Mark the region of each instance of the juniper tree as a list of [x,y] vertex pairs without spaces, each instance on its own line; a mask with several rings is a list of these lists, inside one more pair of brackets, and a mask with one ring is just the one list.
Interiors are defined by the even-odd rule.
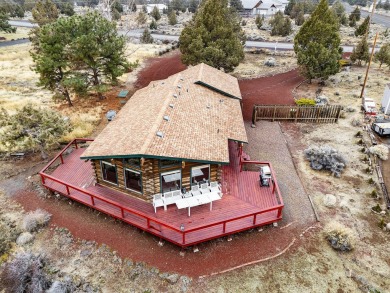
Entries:
[[230,0],[229,3],[230,3],[230,7],[234,8],[237,11],[242,11],[244,9],[243,6],[242,1],[240,0]]
[[147,20],[147,16],[146,15],[143,11],[139,11],[138,16],[137,14],[136,20],[138,24],[139,25],[143,25],[145,24]]
[[349,16],[349,20],[351,21],[354,17],[355,21],[359,21],[361,16],[361,13],[359,8],[358,7],[357,5],[354,10],[353,10]]
[[363,37],[356,47],[357,48],[354,47],[352,54],[350,55],[350,59],[354,64],[357,60],[359,66],[361,66],[362,61],[364,61],[367,63],[369,60],[369,53],[367,39],[364,35]]
[[368,15],[363,22],[355,31],[355,36],[360,36],[365,35],[367,31],[369,28],[370,17]]
[[141,43],[153,43],[153,41],[154,41],[152,36],[151,36],[150,32],[146,27],[142,34],[140,39]]
[[292,30],[291,26],[291,22],[289,18],[288,17],[284,17],[282,12],[280,11],[279,10],[269,22],[271,26],[271,35],[277,35],[286,36],[290,34]]
[[311,15],[304,23],[295,37],[294,42],[294,50],[297,56],[297,62],[303,75],[310,79],[318,78],[327,79],[329,76],[338,72],[340,67],[339,62],[338,62],[341,57],[340,38],[338,30],[339,25],[337,19],[331,11],[328,6],[327,0],[321,0],[315,10]]
[[3,13],[0,13],[0,31],[3,31],[7,33],[14,33],[16,32],[16,28],[11,26],[8,22],[9,18],[7,14]]
[[158,6],[154,6],[154,7],[150,15],[157,21],[160,19],[161,19],[161,15],[158,8],[156,7]]
[[157,24],[155,20],[153,19],[149,26],[150,29],[157,29]]
[[176,25],[177,23],[177,19],[175,11],[172,10],[169,15],[168,17],[168,21],[169,25]]
[[305,20],[303,12],[302,11],[296,16],[295,20],[295,24],[299,26],[301,26],[304,22]]
[[47,158],[46,151],[51,147],[58,144],[58,139],[72,129],[68,121],[54,111],[36,108],[31,105],[26,105],[14,115],[10,115],[3,109],[1,110],[0,119],[0,126],[2,130],[0,134],[0,143],[9,151],[14,151],[37,150],[41,151],[42,157]]
[[263,16],[257,15],[255,19],[255,23],[258,29],[260,29],[263,24],[264,20],[264,14]]
[[383,63],[390,65],[390,43],[385,43],[387,44],[382,45],[380,49],[375,55],[375,60],[379,62],[381,67]]
[[182,62],[187,65],[195,65],[203,62],[216,68],[222,68],[227,71],[232,71],[240,62],[244,57],[244,47],[245,37],[240,25],[240,22],[237,13],[233,10],[228,8],[228,4],[227,0],[204,0],[199,9],[192,19],[183,30],[179,38],[180,46],[180,50],[182,54]]
[[284,13],[284,14],[289,15],[290,15],[291,12],[296,3],[296,0],[289,0],[289,1],[285,8]]

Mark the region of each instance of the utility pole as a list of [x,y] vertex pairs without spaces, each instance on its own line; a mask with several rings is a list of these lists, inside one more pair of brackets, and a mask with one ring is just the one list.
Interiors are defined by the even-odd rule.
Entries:
[[[378,35],[378,32],[377,32],[375,37],[373,46],[368,65],[367,66],[365,77],[363,85],[360,96],[361,102],[362,100],[362,106],[364,103],[364,92],[368,76],[369,70],[372,60],[375,50],[376,43]],[[367,29],[365,33],[365,37],[367,41],[368,37],[368,35],[370,27],[371,21],[372,23],[372,18],[375,10],[376,4],[376,0],[374,0],[373,7],[370,17]]]

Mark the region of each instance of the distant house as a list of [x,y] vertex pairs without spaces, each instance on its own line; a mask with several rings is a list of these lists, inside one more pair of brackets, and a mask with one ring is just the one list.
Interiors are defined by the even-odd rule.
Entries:
[[280,1],[274,0],[242,0],[243,8],[244,6],[244,11],[249,14],[256,15],[265,15],[263,16],[274,15],[277,11],[281,11],[284,12],[284,9],[288,2],[289,1],[281,0]]
[[164,9],[167,9],[168,8],[167,5],[163,4],[147,4],[146,6],[147,12],[148,14],[152,12],[155,6],[156,7],[157,7],[160,13],[162,13]]

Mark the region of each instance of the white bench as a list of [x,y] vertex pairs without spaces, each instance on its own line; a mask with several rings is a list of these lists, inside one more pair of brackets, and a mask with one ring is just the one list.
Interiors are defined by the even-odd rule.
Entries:
[[157,194],[156,193],[153,197],[153,206],[156,214],[156,208],[158,207],[162,207],[163,205],[165,210],[165,207],[163,197],[161,193]]

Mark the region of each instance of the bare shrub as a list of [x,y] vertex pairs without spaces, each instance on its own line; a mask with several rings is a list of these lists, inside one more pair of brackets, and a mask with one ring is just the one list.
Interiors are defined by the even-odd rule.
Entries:
[[76,290],[76,286],[75,285],[72,281],[70,277],[66,277],[63,281],[54,281],[52,285],[49,290],[46,291],[46,293],[71,293],[75,291]]
[[45,265],[45,261],[43,255],[35,255],[31,253],[27,252],[21,252],[16,255],[15,258],[6,265],[3,274],[4,284],[6,284],[10,290],[10,292],[20,293],[29,292],[43,292],[49,288],[51,284],[43,270]]
[[16,242],[18,245],[22,245],[26,244],[30,242],[34,239],[34,236],[32,234],[28,232],[23,232],[25,233],[20,234],[16,241]]
[[315,170],[321,170],[323,169],[332,171],[331,172],[333,176],[340,177],[341,173],[346,165],[346,161],[344,157],[335,149],[327,145],[322,146],[311,146],[304,151],[306,159],[310,161],[310,167]]
[[32,212],[30,212],[23,218],[22,225],[22,229],[26,231],[31,232],[35,231],[41,227],[46,226],[49,221],[51,217],[51,214],[46,211],[39,209],[36,210]]
[[361,120],[357,118],[353,118],[351,122],[352,126],[357,127],[363,126],[362,125]]
[[376,155],[382,160],[386,160],[388,159],[388,155],[389,151],[388,147],[384,145],[376,145],[369,148],[369,152],[374,155]]
[[343,251],[349,251],[353,250],[355,242],[355,238],[353,232],[348,228],[337,222],[331,222],[326,226],[324,231],[325,235],[325,237],[333,248],[336,250]]

